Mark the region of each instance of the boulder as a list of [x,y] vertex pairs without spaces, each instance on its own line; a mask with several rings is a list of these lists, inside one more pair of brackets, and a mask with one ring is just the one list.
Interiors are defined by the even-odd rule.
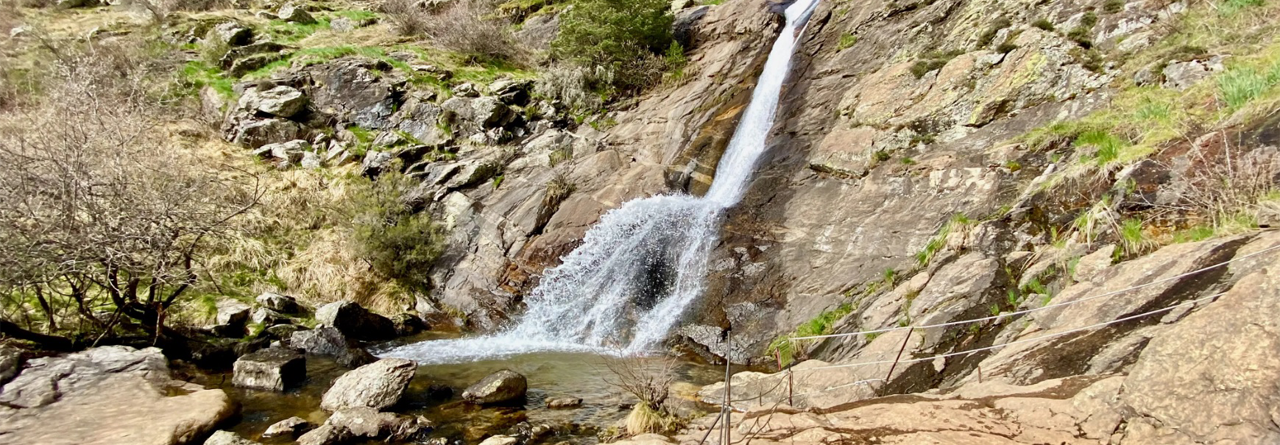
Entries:
[[270,292],[266,292],[256,297],[255,301],[259,304],[266,308],[285,313],[297,313],[299,310],[299,306],[295,298]]
[[389,152],[372,151],[368,151],[365,156],[360,169],[360,175],[368,177],[376,177],[380,175],[390,166],[393,156]]
[[290,439],[296,438],[310,427],[310,423],[303,419],[295,416],[283,420],[271,425],[262,435],[263,438],[273,438],[280,437]]
[[261,445],[260,443],[242,438],[232,432],[223,430],[218,430],[204,442],[204,445]]
[[297,441],[297,445],[336,445],[348,441],[352,435],[345,428],[339,427],[327,423],[317,428],[306,433],[299,437]]
[[503,370],[494,373],[467,388],[462,395],[463,399],[470,403],[481,405],[499,404],[521,399],[526,395],[527,387],[527,380],[525,376],[509,370]]
[[581,406],[583,401],[581,398],[571,397],[562,397],[558,398],[548,399],[546,403],[547,408],[554,409],[559,409],[576,408]]
[[22,350],[12,346],[6,345],[0,345],[0,385],[6,383],[16,376],[22,364]]
[[216,324],[220,325],[237,326],[243,326],[248,320],[250,314],[251,306],[237,300],[227,299],[220,301],[216,304],[217,312],[215,319]]
[[323,166],[323,162],[319,154],[315,152],[309,151],[308,152],[304,152],[301,160],[299,164],[303,169],[315,170],[320,168]]
[[274,391],[282,391],[294,387],[306,378],[305,356],[286,348],[269,348],[243,356],[235,362],[232,383],[238,387]]
[[358,304],[350,301],[340,301],[321,306],[316,312],[316,319],[320,324],[336,328],[346,336],[361,340],[382,340],[396,337],[396,333],[393,321],[383,316],[369,311]]
[[356,407],[367,407],[380,410],[393,406],[399,402],[416,372],[417,366],[413,361],[399,359],[383,359],[371,364],[360,367],[339,377],[322,397],[321,406],[324,410],[333,411]]
[[496,435],[488,438],[479,443],[482,445],[516,445],[520,441],[516,438],[511,436],[503,435]]
[[393,325],[397,336],[403,337],[416,334],[427,329],[427,325],[421,318],[416,315],[407,313],[402,313],[392,318]]
[[327,420],[326,424],[345,429],[354,437],[373,440],[394,441],[411,441],[433,430],[432,423],[423,417],[399,415],[394,413],[383,412],[367,407],[356,407],[338,410]]
[[294,3],[287,3],[278,10],[276,15],[282,20],[300,24],[313,24],[317,23],[316,19],[302,7]]
[[1194,60],[1182,62],[1178,61],[1172,62],[1165,66],[1162,72],[1165,80],[1162,86],[1168,88],[1184,90],[1215,73],[1224,70],[1223,59],[1220,55],[1204,61]]
[[272,63],[285,59],[288,55],[282,52],[272,53],[264,52],[245,56],[232,59],[227,70],[229,76],[237,78],[267,66]]
[[251,312],[250,321],[257,324],[261,324],[267,326],[273,326],[279,324],[290,324],[294,321],[286,316],[276,311],[264,307],[260,307]]
[[307,141],[299,139],[281,143],[269,144],[263,146],[254,151],[258,156],[269,157],[281,160],[282,162],[291,164],[301,161],[303,154],[311,148]]
[[280,85],[262,91],[256,88],[247,90],[238,101],[238,107],[243,110],[251,112],[258,112],[284,118],[290,118],[300,113],[307,105],[309,99],[300,91],[289,86]]
[[270,336],[277,339],[284,340],[290,339],[294,333],[305,330],[307,328],[294,324],[276,324],[266,328],[265,332]]
[[149,348],[140,350],[124,346],[105,346],[63,356],[31,359],[17,377],[0,388],[0,412],[0,442],[18,444],[64,445],[103,444],[167,444],[192,443],[214,431],[214,427],[234,414],[236,406],[222,389],[210,389],[173,379],[170,375],[165,358],[159,349]]
[[527,80],[523,81],[519,80],[502,79],[494,82],[489,86],[489,93],[493,96],[498,98],[503,103],[511,105],[522,106],[528,103],[530,97],[529,92],[532,86],[532,82]]
[[348,367],[354,367],[370,363],[376,360],[373,356],[366,351],[351,344],[349,340],[339,331],[335,328],[329,327],[321,327],[316,329],[293,332],[289,338],[288,346],[302,350],[309,354],[332,357],[341,364]]
[[253,37],[253,33],[251,29],[243,26],[235,22],[226,22],[213,27],[212,36],[216,39],[219,44],[231,46],[241,46],[250,43]]
[[313,106],[319,112],[333,116],[340,122],[349,122],[366,129],[379,130],[388,127],[391,123],[390,118],[400,105],[401,93],[398,86],[392,84],[379,73],[392,71],[393,67],[383,61],[354,57],[350,57],[311,67],[311,78],[313,85],[309,91]]
[[249,148],[259,148],[266,145],[286,142],[299,139],[303,131],[297,123],[281,119],[266,119],[264,120],[247,120],[239,122],[233,129],[230,138],[231,142]]

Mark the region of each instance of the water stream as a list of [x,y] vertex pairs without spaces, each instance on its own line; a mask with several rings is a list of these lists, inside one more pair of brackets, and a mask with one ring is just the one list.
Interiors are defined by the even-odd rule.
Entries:
[[688,308],[704,291],[708,258],[717,240],[724,210],[738,203],[765,147],[766,138],[773,124],[782,88],[790,69],[795,46],[819,0],[798,0],[785,9],[786,24],[772,48],[748,106],[717,168],[714,182],[705,196],[663,195],[630,201],[607,213],[587,233],[581,246],[563,258],[563,264],[547,271],[536,288],[525,299],[527,310],[516,325],[491,335],[460,339],[427,341],[388,349],[378,355],[411,359],[423,364],[455,363],[499,358],[540,351],[581,352],[610,355],[626,355],[647,352],[664,340]]

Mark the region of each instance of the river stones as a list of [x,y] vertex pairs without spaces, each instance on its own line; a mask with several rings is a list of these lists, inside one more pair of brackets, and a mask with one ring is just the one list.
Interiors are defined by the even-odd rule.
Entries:
[[467,388],[462,395],[467,402],[479,405],[498,404],[521,399],[526,395],[527,387],[527,380],[525,376],[509,370],[503,370],[492,374]]
[[263,438],[285,437],[291,439],[295,438],[306,430],[311,426],[309,422],[299,417],[294,416],[283,420],[272,425],[262,434]]
[[298,445],[334,445],[348,441],[351,437],[350,432],[345,428],[336,426],[329,424],[325,424],[304,434],[297,441]]
[[511,436],[501,435],[496,435],[486,439],[479,444],[482,445],[514,445],[519,442],[517,438]]
[[288,346],[305,351],[308,354],[332,357],[344,366],[354,367],[374,362],[375,358],[365,350],[354,346],[348,340],[338,329],[331,327],[324,327],[316,329],[293,332],[289,337]]
[[316,312],[316,320],[323,325],[338,329],[343,335],[360,340],[381,340],[393,338],[397,335],[394,324],[390,319],[369,311],[358,304],[350,301],[339,301],[322,306]]
[[421,416],[409,416],[386,412],[380,412],[376,409],[365,407],[357,407],[337,411],[327,420],[325,424],[346,429],[353,437],[390,441],[409,441],[433,430],[433,423]]
[[547,408],[554,409],[561,409],[576,408],[581,406],[583,401],[581,398],[571,397],[560,397],[558,398],[552,398],[546,401]]
[[236,361],[233,366],[233,385],[245,388],[275,391],[283,391],[296,385],[305,380],[306,374],[305,358],[301,354],[289,349],[277,347],[266,349],[245,355]]
[[374,363],[363,366],[347,373],[336,379],[330,389],[323,395],[321,407],[331,412],[354,407],[366,407],[381,410],[394,406],[404,394],[417,369],[416,363],[401,359],[383,359]]
[[223,430],[218,430],[204,442],[204,445],[261,445],[260,443],[242,438],[232,432]]

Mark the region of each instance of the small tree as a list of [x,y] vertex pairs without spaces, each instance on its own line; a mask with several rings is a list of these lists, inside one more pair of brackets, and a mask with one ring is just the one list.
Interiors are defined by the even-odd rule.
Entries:
[[571,9],[563,14],[559,33],[552,43],[552,56],[588,67],[601,67],[615,72],[614,84],[621,89],[631,91],[645,87],[659,79],[665,67],[661,56],[671,45],[673,17],[670,13],[670,2],[666,0],[576,0]]
[[430,284],[426,273],[443,252],[445,245],[443,232],[425,212],[414,212],[402,199],[415,183],[411,178],[394,171],[379,176],[375,181],[367,183],[354,194],[353,203],[354,214],[351,240],[357,256],[367,261],[375,272],[414,290],[424,290]]
[[[172,114],[155,85],[150,63],[127,49],[139,42],[122,42],[114,46],[93,46],[79,51],[57,51],[43,90],[45,95],[20,108],[0,116],[0,283],[5,334],[18,335],[35,328],[57,333],[63,320],[80,321],[80,331],[108,330],[120,316],[131,318],[161,334],[166,312],[197,280],[203,245],[228,227],[229,221],[257,203],[257,189],[246,186],[246,175],[173,144],[164,126]],[[36,306],[43,320],[33,320],[30,308]]]

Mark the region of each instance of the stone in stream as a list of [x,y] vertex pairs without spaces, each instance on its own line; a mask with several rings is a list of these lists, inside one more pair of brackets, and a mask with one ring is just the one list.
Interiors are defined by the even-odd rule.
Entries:
[[479,444],[482,445],[514,445],[519,442],[517,438],[511,436],[501,435],[496,435],[486,439]]
[[286,437],[284,438],[292,439],[298,436],[305,431],[310,428],[311,424],[302,418],[294,416],[280,421],[270,426],[261,436],[264,438]]
[[368,407],[377,410],[386,409],[398,403],[415,374],[417,367],[414,362],[402,359],[383,359],[374,363],[360,367],[339,377],[322,397],[321,408],[332,412],[355,407]]
[[269,348],[243,356],[235,362],[232,384],[239,387],[275,391],[283,391],[294,386],[304,380],[306,376],[305,357],[292,350],[284,348]]
[[576,408],[581,406],[583,401],[581,398],[571,397],[562,397],[558,398],[554,398],[547,400],[546,404],[547,408],[554,409],[559,409]]
[[317,428],[306,433],[299,437],[297,441],[298,445],[334,445],[348,441],[351,436],[350,432],[345,428],[336,426],[329,424],[324,424]]
[[325,424],[346,429],[353,437],[389,441],[411,441],[433,430],[433,424],[425,418],[420,416],[410,416],[380,411],[367,407],[356,407],[337,411],[327,420]]
[[316,320],[320,323],[337,329],[345,335],[349,337],[361,340],[381,340],[394,338],[396,334],[394,323],[389,319],[381,315],[369,311],[358,304],[350,301],[339,301],[319,307],[316,312]]
[[376,358],[363,349],[353,346],[340,331],[331,327],[323,327],[315,329],[293,332],[289,338],[287,345],[293,348],[302,350],[309,354],[333,357],[337,361],[344,366],[355,367],[374,362]]
[[218,430],[204,442],[204,445],[261,445],[260,443],[242,438],[232,432],[223,430]]
[[463,399],[470,403],[481,405],[497,404],[521,399],[526,395],[527,387],[527,380],[525,376],[509,370],[501,370],[488,376],[467,388],[462,395]]

